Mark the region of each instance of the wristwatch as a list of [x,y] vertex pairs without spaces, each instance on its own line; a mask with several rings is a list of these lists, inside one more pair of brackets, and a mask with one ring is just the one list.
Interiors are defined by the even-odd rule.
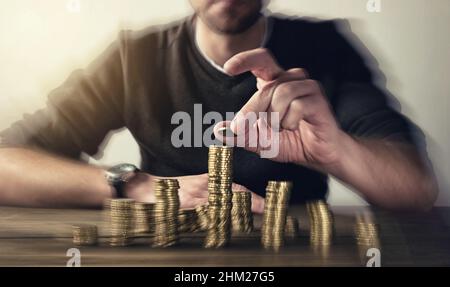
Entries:
[[107,180],[109,185],[115,189],[117,198],[126,198],[124,190],[125,185],[139,170],[137,167],[131,164],[120,164],[110,168],[106,170],[105,176]]

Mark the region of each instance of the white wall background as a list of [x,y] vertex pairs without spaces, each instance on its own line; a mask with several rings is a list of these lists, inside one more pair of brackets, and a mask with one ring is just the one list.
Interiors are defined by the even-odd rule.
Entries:
[[[30,113],[44,105],[48,92],[62,83],[72,70],[85,66],[113,40],[121,28],[139,29],[148,25],[165,23],[191,13],[191,9],[187,0],[47,0],[43,1],[33,0],[0,0],[0,129],[5,128],[21,117],[23,113]],[[304,15],[325,18],[349,18],[353,30],[376,58],[387,79],[387,88],[395,95],[402,105],[402,111],[426,131],[430,154],[437,172],[441,189],[438,205],[450,205],[450,135],[448,111],[450,107],[449,99],[450,89],[450,0],[381,0],[381,12],[369,13],[366,8],[367,0],[272,0],[269,7],[272,11],[293,15]],[[122,132],[112,138],[100,162],[110,164],[121,162],[139,163],[138,149],[128,132]],[[333,181],[331,186],[330,203],[337,205],[365,204],[359,197],[338,183]]]

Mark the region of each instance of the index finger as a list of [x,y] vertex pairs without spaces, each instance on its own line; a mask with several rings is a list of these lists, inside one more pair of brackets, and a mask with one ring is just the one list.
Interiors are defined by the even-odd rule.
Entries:
[[239,130],[238,126],[239,127],[247,127],[247,120],[249,128],[256,121],[259,116],[259,113],[267,111],[270,106],[271,101],[272,97],[277,85],[276,80],[266,85],[260,90],[258,90],[240,110],[236,115],[234,119],[231,121],[230,126],[231,130],[236,134],[240,134],[240,132],[245,132],[245,130]]
[[251,50],[239,53],[228,60],[224,65],[224,70],[229,74],[234,76],[242,73],[250,71],[258,78],[260,78],[266,81],[271,81],[277,78],[283,71],[271,54],[267,49],[261,48]]
[[259,112],[264,112],[269,110],[272,101],[273,95],[278,86],[279,85],[285,82],[300,80],[307,78],[308,74],[305,69],[296,68],[290,70],[286,72],[282,72],[279,76],[275,81],[271,81],[260,86],[260,88],[249,100],[240,110],[236,116],[230,124],[230,127],[233,132],[237,132],[237,126],[238,126],[244,123],[246,115],[250,113],[254,113],[257,117],[259,114]]

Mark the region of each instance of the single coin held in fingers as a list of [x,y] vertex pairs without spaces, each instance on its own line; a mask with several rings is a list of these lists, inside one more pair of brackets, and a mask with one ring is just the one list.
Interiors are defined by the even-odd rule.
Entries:
[[219,127],[218,132],[220,132],[223,137],[236,137],[236,133],[235,135],[229,126],[225,126],[220,128]]

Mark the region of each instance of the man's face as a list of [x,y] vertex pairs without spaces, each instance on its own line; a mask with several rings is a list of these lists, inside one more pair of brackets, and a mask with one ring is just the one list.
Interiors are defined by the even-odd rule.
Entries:
[[259,18],[263,5],[263,0],[189,0],[195,11],[197,16],[201,18],[204,23],[211,29],[219,33],[228,34],[238,34],[250,28]]

